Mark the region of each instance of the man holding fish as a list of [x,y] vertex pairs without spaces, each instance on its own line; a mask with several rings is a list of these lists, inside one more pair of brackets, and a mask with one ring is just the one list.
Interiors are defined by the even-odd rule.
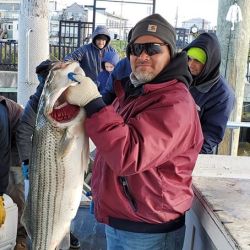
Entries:
[[[165,249],[178,250],[182,249],[185,233],[185,214],[191,207],[193,198],[192,183],[192,172],[203,142],[203,136],[195,104],[188,90],[191,79],[187,64],[187,57],[185,52],[176,53],[174,28],[159,14],[153,14],[143,19],[136,24],[126,51],[131,65],[132,72],[129,80],[125,82],[119,81],[115,83],[116,100],[110,105],[106,105],[98,91],[96,84],[79,69],[75,62],[55,66],[47,79],[44,93],[40,102],[41,115],[45,113],[56,127],[61,118],[58,114],[60,109],[64,109],[64,116],[69,117],[66,113],[70,109],[70,120],[79,113],[79,109],[73,107],[79,106],[84,108],[87,118],[82,121],[82,126],[97,148],[91,184],[95,216],[98,221],[105,224],[106,237],[108,250],[122,249],[127,250],[135,249],[144,250],[161,250]],[[68,153],[68,135],[58,140],[63,157]],[[59,91],[60,95],[53,91],[53,84],[65,86]],[[51,246],[59,246],[54,244],[54,240],[47,239]],[[50,102],[48,108],[43,109],[43,103]],[[42,239],[35,239],[41,246]],[[66,109],[69,103],[74,106]],[[40,120],[41,128],[44,121]],[[26,222],[29,222],[26,213]]]
[[185,233],[185,212],[190,209],[193,197],[192,184],[192,172],[203,142],[203,138],[199,120],[194,101],[188,90],[188,86],[191,80],[191,76],[188,70],[186,53],[176,53],[174,28],[162,17],[156,13],[143,19],[136,24],[126,51],[131,64],[132,72],[129,80],[125,82],[117,81],[115,85],[116,98],[112,105],[106,106],[93,81],[81,74],[75,74],[73,79],[78,85],[67,88],[65,96],[69,103],[82,107],[86,110],[85,130],[96,146],[97,150],[93,171],[91,187],[95,206],[94,212],[97,220],[105,225],[108,250],[125,249],[123,250],[138,249],[145,250],[182,249]]

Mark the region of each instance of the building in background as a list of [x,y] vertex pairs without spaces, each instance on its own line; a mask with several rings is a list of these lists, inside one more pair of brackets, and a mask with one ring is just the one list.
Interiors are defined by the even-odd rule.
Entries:
[[13,33],[13,22],[15,23],[14,26],[15,24],[14,31],[16,28],[16,22],[18,21],[20,10],[20,0],[1,0],[0,3],[0,39],[5,39],[9,38],[13,39],[13,36],[15,36]]
[[[86,6],[75,3],[63,9],[62,10],[58,9],[58,0],[49,0],[49,12],[50,20],[49,24],[50,34],[50,44],[58,44],[59,26],[59,21],[62,20],[66,21],[85,22],[93,22],[93,6],[87,5]],[[20,11],[20,0],[0,0],[0,39],[14,40],[18,40],[18,22]],[[96,8],[96,21],[95,25],[106,25],[110,31],[112,39],[126,39],[129,29],[127,26],[127,19],[123,18],[112,13],[108,13],[105,8]],[[70,35],[73,31],[69,30],[66,32]]]
[[189,19],[183,22],[182,23],[182,28],[190,29],[191,27],[195,25],[200,30],[205,30],[207,31],[212,29],[211,24],[212,23],[202,18],[191,18],[193,19]]

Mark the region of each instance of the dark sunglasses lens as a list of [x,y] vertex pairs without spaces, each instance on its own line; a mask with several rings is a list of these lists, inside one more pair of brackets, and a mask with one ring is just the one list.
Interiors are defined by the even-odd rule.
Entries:
[[146,44],[145,47],[146,47],[145,49],[146,53],[150,56],[161,53],[162,52],[161,50],[161,46],[158,44]]
[[130,45],[130,54],[134,55],[135,56],[140,56],[143,51],[144,51],[150,56],[157,54],[162,53],[161,49],[161,45],[159,44],[152,43],[138,44],[135,43]]
[[131,54],[136,56],[140,56],[140,55],[144,49],[144,48],[143,44],[133,44],[129,47],[131,47]]

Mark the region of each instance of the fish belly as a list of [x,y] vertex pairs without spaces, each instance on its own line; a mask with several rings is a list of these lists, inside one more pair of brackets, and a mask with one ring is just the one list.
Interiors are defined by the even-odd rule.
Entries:
[[[75,130],[71,128],[71,132],[74,136],[68,140],[69,144],[65,154],[61,152],[62,148],[63,135],[62,131],[53,127],[49,122],[45,122],[40,128],[36,129],[33,138],[32,154],[30,168],[30,185],[28,197],[26,204],[22,221],[31,240],[33,250],[53,250],[58,246],[70,229],[70,223],[75,216],[80,203],[84,178],[84,172],[88,162],[88,140],[83,132],[79,128],[82,124]],[[64,143],[64,151],[65,149],[65,141]]]

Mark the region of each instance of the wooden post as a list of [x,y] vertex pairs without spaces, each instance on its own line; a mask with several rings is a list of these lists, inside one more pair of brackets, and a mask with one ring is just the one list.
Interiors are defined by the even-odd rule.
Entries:
[[[218,16],[217,23],[217,34],[221,47],[222,56],[221,73],[231,85],[235,91],[236,101],[230,120],[239,122],[241,121],[244,91],[246,79],[247,65],[247,58],[249,49],[250,33],[250,5],[249,0],[240,0],[236,1],[241,10],[242,16],[242,21],[234,24],[234,30],[231,30],[232,24],[231,22],[226,21],[226,16],[230,7],[235,1],[229,0],[219,0]],[[220,144],[218,154],[228,154],[237,155],[239,140],[239,135],[240,129],[235,129],[232,131],[227,130],[223,142]]]

